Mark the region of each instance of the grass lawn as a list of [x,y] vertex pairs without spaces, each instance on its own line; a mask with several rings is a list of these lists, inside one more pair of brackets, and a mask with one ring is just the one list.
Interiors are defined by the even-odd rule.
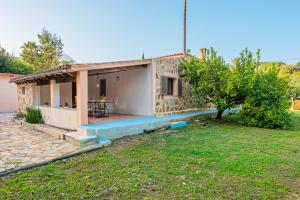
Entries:
[[0,199],[295,199],[300,198],[300,112],[293,115],[293,122],[295,126],[290,130],[269,130],[243,126],[232,123],[211,121],[205,126],[199,123],[192,123],[186,128],[174,131],[168,130],[116,141],[110,147],[63,161],[56,162],[43,167],[19,173],[0,179]]

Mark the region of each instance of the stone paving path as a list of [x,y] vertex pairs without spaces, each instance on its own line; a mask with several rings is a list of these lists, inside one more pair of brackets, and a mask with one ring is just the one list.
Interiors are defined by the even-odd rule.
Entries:
[[0,113],[0,122],[7,122],[11,121],[11,120],[15,114],[16,113]]
[[13,122],[0,122],[0,173],[6,170],[24,166],[31,164],[38,163],[56,158],[63,155],[73,152],[79,149],[79,147],[66,142],[63,140],[59,140],[49,135],[18,124]]

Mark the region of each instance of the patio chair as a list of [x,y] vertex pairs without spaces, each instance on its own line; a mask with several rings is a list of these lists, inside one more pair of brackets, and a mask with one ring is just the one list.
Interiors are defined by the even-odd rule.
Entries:
[[96,105],[93,103],[88,103],[88,115],[91,116],[95,117],[96,115]]
[[118,108],[119,102],[119,96],[117,96],[115,100],[116,101],[111,104],[108,104],[108,109],[110,113],[117,113],[118,111],[117,106]]

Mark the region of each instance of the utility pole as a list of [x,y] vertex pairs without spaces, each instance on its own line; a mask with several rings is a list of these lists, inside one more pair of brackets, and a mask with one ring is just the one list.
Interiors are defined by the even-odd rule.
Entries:
[[184,0],[184,23],[183,38],[183,48],[185,54],[187,52],[186,43],[186,14],[187,0]]

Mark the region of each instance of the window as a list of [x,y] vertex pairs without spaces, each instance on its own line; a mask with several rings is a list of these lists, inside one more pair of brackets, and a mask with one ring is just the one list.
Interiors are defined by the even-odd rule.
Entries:
[[25,86],[23,86],[22,89],[22,94],[25,95]]
[[172,77],[164,76],[162,76],[161,79],[161,90],[163,95],[168,96],[177,96],[177,88],[175,91],[175,88],[177,84],[177,79]]
[[106,96],[106,79],[101,79],[100,82],[100,96]]
[[168,78],[167,93],[167,95],[174,95],[174,79],[172,78]]

